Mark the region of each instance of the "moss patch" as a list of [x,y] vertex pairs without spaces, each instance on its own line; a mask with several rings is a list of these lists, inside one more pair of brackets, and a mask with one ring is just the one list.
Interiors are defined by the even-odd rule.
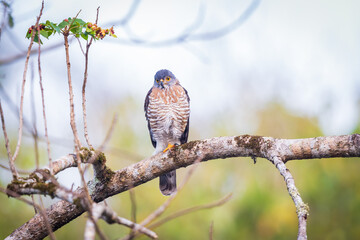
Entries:
[[193,141],[186,143],[183,144],[179,146],[180,149],[185,150],[190,150],[194,148],[194,147],[200,143],[200,142],[198,139],[197,141]]
[[260,152],[262,143],[264,142],[263,137],[259,136],[256,136],[244,135],[242,136],[236,136],[234,139],[238,147],[242,147],[250,149],[252,149],[255,155],[261,155]]

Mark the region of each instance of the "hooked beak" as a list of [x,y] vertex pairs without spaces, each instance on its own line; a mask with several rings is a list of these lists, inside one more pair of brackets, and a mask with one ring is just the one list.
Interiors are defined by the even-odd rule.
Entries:
[[164,88],[164,80],[162,79],[160,79],[160,84],[161,88]]

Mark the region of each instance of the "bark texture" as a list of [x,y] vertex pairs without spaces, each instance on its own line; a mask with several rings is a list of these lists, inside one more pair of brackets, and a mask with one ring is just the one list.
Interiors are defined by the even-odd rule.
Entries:
[[[95,168],[101,169],[101,171],[97,171],[96,178],[88,183],[89,188],[91,192],[91,196],[95,202],[99,202],[109,197],[127,190],[147,182],[165,173],[182,167],[186,167],[201,159],[204,161],[216,159],[222,159],[234,157],[250,157],[254,159],[257,157],[265,158],[272,162],[280,172],[284,179],[290,195],[295,203],[299,220],[299,230],[298,239],[306,239],[306,221],[308,214],[308,207],[302,200],[295,186],[294,180],[286,167],[285,163],[290,160],[322,158],[347,157],[360,157],[360,134],[354,134],[352,135],[336,136],[301,139],[277,139],[269,137],[252,136],[248,135],[228,137],[219,137],[203,140],[193,141],[176,147],[170,151],[156,155],[122,169],[114,172],[107,168],[95,165]],[[79,216],[85,211],[80,204],[75,204],[62,200],[49,207],[46,211],[50,224],[54,231]],[[40,214],[36,214],[33,218],[17,229],[5,239],[42,239],[48,235],[45,225]],[[73,158],[66,158],[69,162],[65,166],[76,166]],[[90,161],[92,155],[86,154],[82,162]],[[77,193],[81,195],[82,189],[78,189]]]

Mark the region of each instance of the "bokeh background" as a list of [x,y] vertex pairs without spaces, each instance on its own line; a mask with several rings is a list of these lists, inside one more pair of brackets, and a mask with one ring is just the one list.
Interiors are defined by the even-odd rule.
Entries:
[[[191,119],[189,140],[246,134],[252,134],[284,138],[299,138],[360,133],[360,28],[359,1],[342,1],[234,1],[135,1],[137,6],[126,25],[118,25],[134,5],[134,1],[86,1],[46,1],[42,21],[60,22],[65,18],[74,16],[81,9],[79,17],[85,21],[95,21],[96,7],[100,6],[99,26],[109,26],[113,24],[118,38],[94,42],[90,50],[87,102],[90,141],[97,147],[102,143],[114,115],[119,114],[112,138],[105,151],[109,166],[115,171],[150,156],[153,152],[143,111],[143,101],[152,84],[155,71],[164,68],[170,69],[188,91],[191,99]],[[193,213],[167,223],[156,229],[161,239],[207,239],[211,223],[214,227],[214,239],[294,239],[297,234],[297,218],[294,206],[281,176],[270,162],[260,158],[255,166],[249,157],[206,162],[200,165],[188,183],[164,215],[189,207],[213,202],[232,192],[234,197],[223,206]],[[287,163],[305,202],[309,204],[308,236],[312,239],[360,239],[360,199],[359,158],[294,161]],[[7,128],[13,151],[17,140],[18,118],[16,113],[20,99],[20,90],[25,58],[8,62],[9,57],[26,51],[29,41],[24,37],[29,26],[34,24],[41,5],[39,0],[10,1],[15,27],[3,30],[0,42],[0,96],[4,111]],[[73,152],[72,134],[69,122],[69,108],[64,47],[60,46],[42,54],[42,67],[52,159]],[[37,68],[37,56],[33,55],[30,61],[25,96],[25,120],[28,126],[24,129],[23,144],[16,164],[20,169],[34,170],[34,142],[30,132],[35,122],[41,139],[40,146],[41,165],[46,165],[47,159]],[[0,238],[4,238],[34,215],[34,209],[1,193],[0,198]],[[139,222],[167,199],[158,192],[158,179],[135,188],[137,219]],[[77,126],[82,134],[81,90],[84,67],[84,59],[77,41],[72,41],[70,48],[72,74],[75,92]],[[57,239],[82,239],[86,218],[86,213],[56,232]],[[129,193],[125,192],[106,200],[121,216],[130,218],[131,210]],[[60,182],[68,187],[80,185],[77,169],[70,169],[58,175]],[[109,239],[116,239],[128,233],[127,228],[99,223]],[[221,29],[231,26],[227,33],[212,39],[200,39],[195,36]],[[0,136],[0,164],[8,165],[4,138]],[[12,178],[8,171],[0,168],[0,186],[5,187]],[[62,42],[61,36],[57,35],[44,42],[43,48]],[[182,42],[171,41],[191,29],[189,40]],[[182,179],[188,169],[179,169],[178,182]],[[49,206],[54,200],[45,198],[45,205]],[[230,25],[241,16],[240,24]]]

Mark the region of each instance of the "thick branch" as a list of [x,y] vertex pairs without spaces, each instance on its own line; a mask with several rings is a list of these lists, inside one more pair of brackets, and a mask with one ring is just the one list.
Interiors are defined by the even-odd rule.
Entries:
[[[97,179],[89,182],[90,189],[93,190],[91,195],[95,202],[99,202],[109,197],[144,183],[172,170],[190,165],[200,158],[204,161],[216,159],[235,157],[260,157],[272,160],[271,153],[276,152],[281,155],[281,159],[285,162],[290,160],[320,158],[349,157],[360,157],[360,134],[350,135],[312,138],[304,139],[276,139],[268,137],[250,136],[249,135],[230,137],[218,137],[210,139],[195,141],[190,142],[179,146],[170,151],[153,156],[123,169],[113,172],[109,171],[104,173]],[[80,206],[63,201],[59,201],[46,210],[51,225],[54,231],[82,214],[85,210]],[[42,239],[47,235],[47,231],[40,215],[36,214],[33,218],[13,232],[7,239]]]

